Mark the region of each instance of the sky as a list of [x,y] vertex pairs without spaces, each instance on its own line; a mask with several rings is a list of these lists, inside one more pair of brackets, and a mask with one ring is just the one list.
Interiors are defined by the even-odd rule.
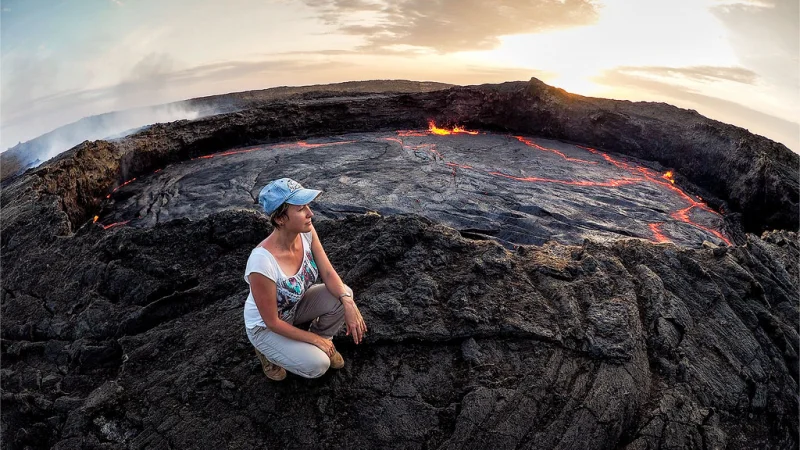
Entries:
[[401,0],[218,0],[1,0],[0,5],[0,151],[90,115],[216,94],[266,88],[376,79],[407,79],[468,85],[535,78],[580,95],[640,101],[657,101],[695,110],[708,117],[746,128],[800,152],[800,14],[799,0]]

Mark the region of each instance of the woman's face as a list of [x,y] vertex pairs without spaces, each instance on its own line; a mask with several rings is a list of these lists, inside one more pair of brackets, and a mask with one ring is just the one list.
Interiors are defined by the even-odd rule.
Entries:
[[301,233],[310,232],[312,228],[312,223],[311,219],[314,215],[309,206],[307,205],[289,205],[287,210],[285,219],[283,223],[283,226],[286,230]]

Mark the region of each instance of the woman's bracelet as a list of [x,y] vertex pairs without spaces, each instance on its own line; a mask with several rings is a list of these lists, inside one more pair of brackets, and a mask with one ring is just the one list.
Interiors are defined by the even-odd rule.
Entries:
[[337,298],[341,301],[339,302],[342,302],[343,297],[353,297],[353,295],[349,293],[343,293]]

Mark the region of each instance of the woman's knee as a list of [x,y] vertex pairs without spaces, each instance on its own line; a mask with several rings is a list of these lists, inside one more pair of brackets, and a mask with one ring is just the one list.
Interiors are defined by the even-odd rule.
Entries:
[[330,364],[330,360],[326,354],[320,350],[321,356],[317,355],[313,358],[309,359],[301,370],[297,373],[305,378],[318,378],[325,374],[329,368]]

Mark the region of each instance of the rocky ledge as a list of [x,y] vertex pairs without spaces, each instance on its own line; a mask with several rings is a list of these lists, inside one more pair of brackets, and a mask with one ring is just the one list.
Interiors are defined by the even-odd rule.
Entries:
[[[187,122],[159,125],[117,142],[88,142],[2,186],[2,437],[8,448],[375,448],[797,448],[798,424],[798,302],[797,157],[784,147],[743,131],[667,105],[637,104],[572,96],[534,81],[415,94],[308,98]],[[631,238],[604,243],[521,245],[513,252],[492,240],[478,240],[418,215],[356,214],[316,224],[333,264],[355,293],[371,332],[360,347],[341,336],[334,341],[347,360],[345,368],[315,380],[288,379],[280,383],[267,383],[242,328],[241,308],[248,289],[240,277],[248,252],[271,230],[264,216],[244,209],[213,212],[201,219],[180,218],[151,226],[104,228],[91,220],[113,189],[126,180],[185,159],[244,145],[335,134],[421,127],[429,119],[488,130],[517,132],[570,141],[658,162],[683,174],[684,182],[716,197],[709,204],[723,209],[736,245],[688,248]]]

